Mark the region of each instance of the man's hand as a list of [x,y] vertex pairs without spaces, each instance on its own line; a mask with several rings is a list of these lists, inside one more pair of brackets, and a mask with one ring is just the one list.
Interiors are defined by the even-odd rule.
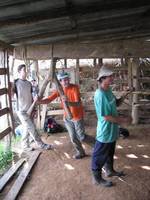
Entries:
[[38,95],[34,96],[34,99],[33,99],[36,104],[39,99]]
[[61,98],[61,99],[63,102],[67,102],[68,100],[68,99],[66,95],[62,95]]

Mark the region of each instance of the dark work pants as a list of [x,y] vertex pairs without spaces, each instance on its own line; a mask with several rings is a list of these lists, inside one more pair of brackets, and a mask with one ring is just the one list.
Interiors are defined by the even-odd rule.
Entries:
[[108,170],[113,170],[113,165],[114,157],[116,142],[108,143],[102,143],[98,141],[96,141],[93,151],[92,158],[92,170],[95,171],[101,171],[103,166],[105,166],[105,169]]

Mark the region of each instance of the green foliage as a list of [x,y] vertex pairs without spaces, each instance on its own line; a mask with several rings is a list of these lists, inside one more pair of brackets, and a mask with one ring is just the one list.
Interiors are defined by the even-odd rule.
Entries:
[[12,149],[3,150],[5,149],[3,144],[0,144],[0,174],[5,170],[12,160],[13,158],[13,154],[11,150]]

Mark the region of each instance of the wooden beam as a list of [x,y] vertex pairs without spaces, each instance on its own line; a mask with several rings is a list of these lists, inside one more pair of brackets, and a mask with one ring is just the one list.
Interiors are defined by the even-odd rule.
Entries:
[[147,90],[143,91],[136,91],[132,92],[133,94],[146,95],[150,95],[150,91],[149,90],[145,91]]
[[150,77],[143,77],[139,78],[139,81],[143,83],[150,83]]
[[0,68],[0,75],[6,75],[7,73],[7,68]]
[[[48,105],[47,104],[43,104],[42,107],[42,111],[40,115],[41,117],[41,129],[45,129],[44,128],[45,119],[47,114],[47,109]],[[49,82],[45,90],[45,96],[48,96],[49,92],[50,86],[51,83]]]
[[114,66],[113,71],[117,71],[126,70],[128,69],[128,66],[118,66],[120,67],[115,67]]
[[[57,77],[55,72],[54,71],[54,76],[53,81],[55,84],[57,89],[61,99],[62,98],[65,96],[62,86],[59,81]],[[70,110],[70,108],[67,101],[62,101],[64,110],[66,114],[66,116],[68,119],[72,119],[72,114]]]
[[1,89],[0,90],[0,96],[6,94],[7,94],[8,90],[7,88],[3,88]]
[[3,188],[4,188],[7,183],[12,177],[21,166],[25,161],[24,157],[23,159],[21,159],[16,163],[2,176],[0,180],[0,192],[1,192]]
[[10,113],[10,109],[7,107],[5,108],[0,110],[0,117],[6,114]]
[[[63,58],[92,58],[96,58],[100,56],[104,58],[106,57],[109,58],[116,58],[127,57],[125,58],[134,57],[149,57],[150,47],[150,42],[147,42],[141,39],[136,39],[132,40],[124,40],[112,42],[106,42],[108,43],[96,41],[90,42],[81,43],[76,41],[73,42],[59,43],[54,44],[54,48],[53,53],[54,57]],[[36,59],[49,59],[49,55],[51,55],[51,44],[49,45],[30,45],[26,46],[27,52],[27,58]],[[24,50],[24,46],[19,46],[21,47],[15,47],[15,49],[14,54],[16,59],[21,59],[22,57],[22,53],[20,53]],[[139,46],[142,48],[137,48]]]
[[75,17],[76,13],[74,12],[69,12],[74,9],[74,6],[71,0],[64,0],[66,5],[66,7],[70,20],[72,29],[75,29],[77,26],[77,21]]
[[47,116],[56,115],[63,115],[64,114],[64,110],[62,109],[58,109],[60,110],[51,110],[47,112]]
[[113,83],[114,81],[114,84],[121,84],[128,83],[128,80],[122,79],[114,79]]
[[9,127],[0,133],[0,140],[10,133],[12,131],[11,127]]
[[[50,67],[48,75],[46,76],[42,84],[42,87],[41,87],[39,92],[38,95],[39,98],[43,98],[44,93],[47,86],[50,81],[52,81],[53,77],[53,67],[54,69],[57,61],[57,58],[53,58],[51,61],[51,67]],[[28,108],[27,114],[30,116],[36,104],[36,102],[33,102],[29,109]]]
[[39,151],[34,151],[36,152],[32,153],[28,161],[24,166],[18,177],[12,186],[10,190],[5,197],[4,200],[15,200],[18,194],[26,179],[33,166],[35,163],[41,152]]
[[0,50],[6,50],[6,48],[9,52],[9,54],[12,54],[13,52],[14,47],[11,45],[0,40]]
[[137,107],[142,107],[144,110],[146,108],[147,110],[147,107],[150,107],[150,103],[144,103],[146,104],[142,103],[143,104],[138,103],[133,105]]

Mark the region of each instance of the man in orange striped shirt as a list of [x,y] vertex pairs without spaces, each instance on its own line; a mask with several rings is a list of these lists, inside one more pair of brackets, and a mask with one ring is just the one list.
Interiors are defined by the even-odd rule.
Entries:
[[[58,79],[62,85],[65,96],[64,95],[62,99],[61,97],[61,103],[63,108],[63,102],[67,101],[68,104],[72,115],[72,119],[68,119],[65,112],[64,113],[64,119],[65,125],[67,129],[72,143],[76,150],[76,154],[73,157],[76,159],[80,159],[84,157],[85,157],[85,152],[82,146],[81,141],[83,141],[85,138],[85,131],[83,117],[83,112],[84,114],[82,103],[80,97],[80,92],[78,86],[75,84],[71,84],[70,81],[69,74],[65,72],[62,72],[58,74]],[[46,98],[43,99],[38,101],[38,103],[43,104],[47,104],[54,100],[55,99],[60,96],[58,91],[54,91],[51,95]]]

